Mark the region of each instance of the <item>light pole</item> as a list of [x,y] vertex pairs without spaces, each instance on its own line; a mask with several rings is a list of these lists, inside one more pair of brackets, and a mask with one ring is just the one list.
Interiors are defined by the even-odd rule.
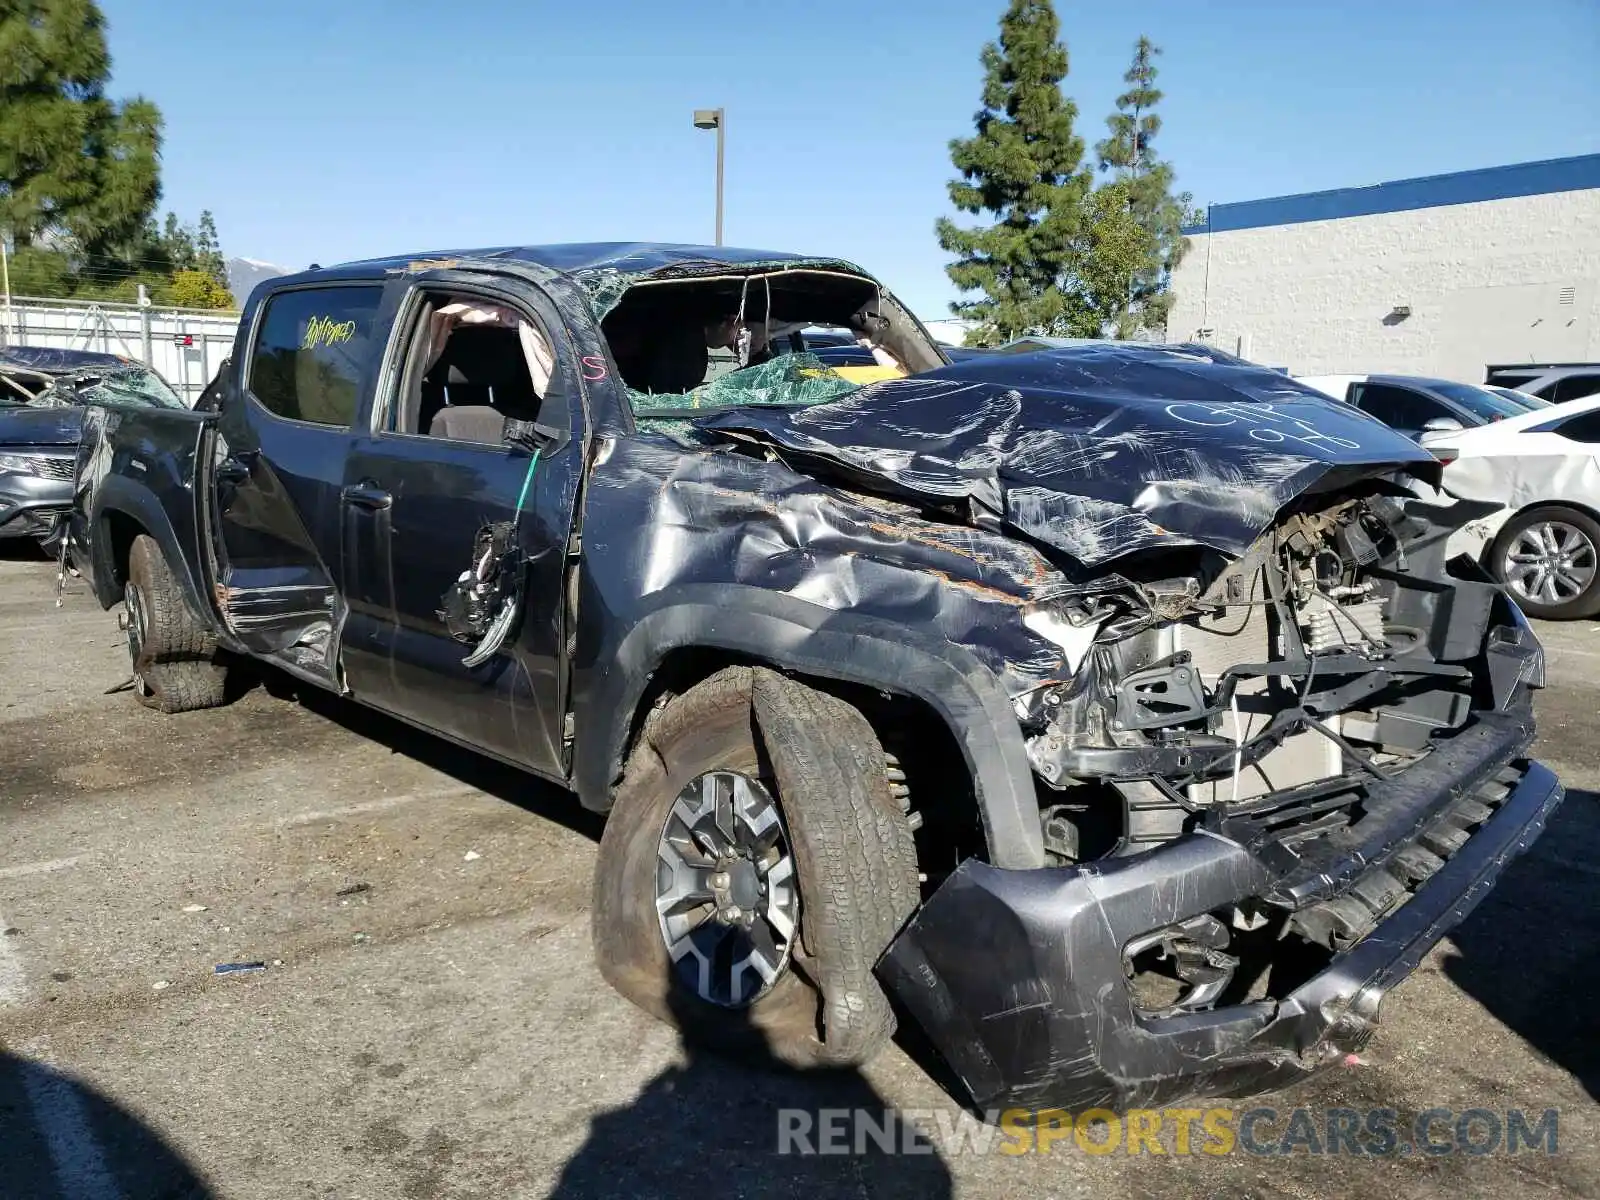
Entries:
[[713,109],[694,110],[693,125],[699,129],[715,129],[717,141],[716,152],[716,208],[715,245],[721,246],[723,239],[724,144],[725,136],[725,112],[721,107]]

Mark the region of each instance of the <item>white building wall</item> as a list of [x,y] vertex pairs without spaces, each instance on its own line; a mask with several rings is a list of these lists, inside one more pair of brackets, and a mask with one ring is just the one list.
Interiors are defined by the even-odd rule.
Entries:
[[[1294,374],[1377,373],[1427,374],[1481,383],[1485,365],[1505,361],[1600,361],[1600,190],[1591,189],[1195,235],[1172,281],[1175,298],[1167,329],[1169,341],[1200,340]],[[1409,305],[1409,318],[1391,316],[1396,305]]]

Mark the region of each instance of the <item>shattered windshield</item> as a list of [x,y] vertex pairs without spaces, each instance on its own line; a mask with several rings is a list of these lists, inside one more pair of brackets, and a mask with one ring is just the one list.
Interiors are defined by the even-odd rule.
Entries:
[[688,422],[709,411],[735,409],[807,408],[834,402],[870,383],[931,370],[948,364],[910,313],[872,278],[827,262],[682,278],[637,280],[618,296],[607,290],[601,330],[640,427],[682,438]]
[[29,402],[32,407],[47,408],[61,408],[97,403],[163,408],[188,408],[183,401],[161,376],[144,367],[131,367],[108,371],[88,371],[56,379],[52,385]]
[[809,352],[780,354],[763,363],[726,373],[685,393],[658,393],[628,389],[637,417],[649,420],[654,409],[680,415],[686,410],[716,409],[730,407],[757,406],[807,407],[832,401],[862,386]]
[[806,407],[827,403],[859,389],[861,383],[845,377],[809,352],[780,354],[766,362],[724,374],[686,393],[655,393],[629,388],[628,392],[639,427],[689,442],[707,441],[692,425],[694,413],[746,407]]

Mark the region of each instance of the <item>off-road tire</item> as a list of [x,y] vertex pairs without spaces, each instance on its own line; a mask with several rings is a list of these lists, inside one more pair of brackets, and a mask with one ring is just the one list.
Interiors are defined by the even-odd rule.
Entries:
[[1600,523],[1584,511],[1557,505],[1546,505],[1518,513],[1507,522],[1495,539],[1488,554],[1489,570],[1507,590],[1511,597],[1528,616],[1548,620],[1564,620],[1581,619],[1600,615],[1600,572],[1596,572],[1587,587],[1580,593],[1562,602],[1552,603],[1527,597],[1506,578],[1506,552],[1530,528],[1553,522],[1570,527],[1586,537],[1591,548],[1600,552]]
[[141,704],[167,714],[219,706],[224,702],[228,667],[218,661],[217,638],[194,617],[156,541],[143,533],[132,542],[124,594],[129,630],[129,649],[134,672],[134,693]]
[[[891,790],[882,749],[868,721],[849,704],[766,669],[741,667],[724,670],[651,713],[631,754],[601,841],[592,910],[594,939],[601,974],[627,999],[680,1029],[686,1041],[728,1054],[804,1068],[861,1064],[878,1052],[895,1032],[894,1014],[873,973],[877,961],[919,903],[919,879],[911,828]],[[793,850],[800,893],[800,917],[789,966],[766,993],[742,1010],[715,1006],[676,982],[655,908],[658,841],[672,804],[686,784],[713,769],[740,772],[759,780],[777,799]]]

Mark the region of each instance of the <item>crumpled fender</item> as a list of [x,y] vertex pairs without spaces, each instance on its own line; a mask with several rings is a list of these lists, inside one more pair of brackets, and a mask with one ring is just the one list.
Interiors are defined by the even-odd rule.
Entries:
[[1035,796],[1019,727],[995,675],[961,648],[925,633],[847,612],[835,613],[777,593],[741,586],[709,583],[679,587],[631,625],[601,670],[581,671],[575,701],[575,787],[586,808],[607,811],[636,710],[653,672],[674,648],[699,647],[743,654],[778,667],[913,695],[931,705],[954,733],[972,771],[992,861],[1016,869],[1041,866],[1045,860]]

